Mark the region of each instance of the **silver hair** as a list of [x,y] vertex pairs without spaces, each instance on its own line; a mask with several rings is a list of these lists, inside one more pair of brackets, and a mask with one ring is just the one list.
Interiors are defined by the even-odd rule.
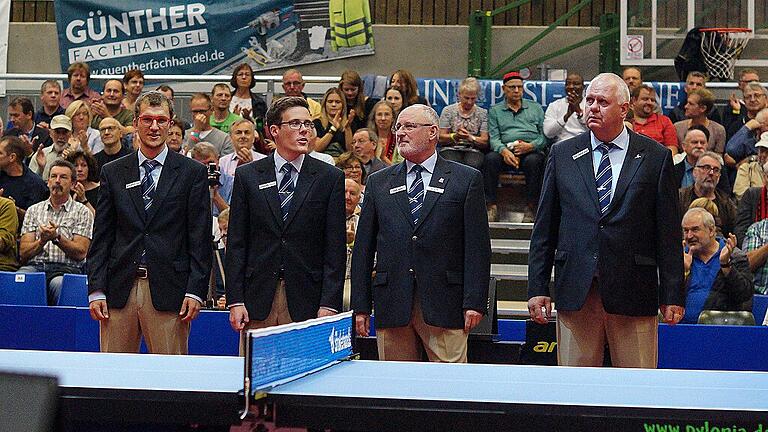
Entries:
[[375,131],[371,129],[367,128],[360,128],[355,131],[355,135],[356,134],[360,132],[366,132],[369,138],[369,140],[375,143],[378,143],[379,138]]
[[601,73],[591,80],[586,92],[588,94],[593,84],[608,80],[616,90],[617,96],[617,101],[620,105],[629,102],[630,98],[630,94],[628,86],[621,77],[613,73]]
[[768,96],[768,93],[764,87],[757,81],[749,81],[745,86],[745,91],[748,89],[759,91],[764,94]]
[[724,166],[724,161],[721,155],[715,152],[711,151],[707,151],[702,154],[699,158],[699,160],[704,157],[709,157],[716,160],[720,165],[721,167]]
[[415,104],[409,106],[401,111],[400,116],[405,112],[411,110],[420,112],[424,117],[426,122],[432,125],[439,126],[439,117],[435,110],[427,105],[419,104]]
[[698,214],[701,218],[701,220],[705,226],[711,229],[715,229],[715,221],[713,215],[705,209],[700,207],[695,207],[687,210],[683,217],[683,220],[692,215],[696,215]]
[[465,92],[474,93],[479,93],[480,89],[479,83],[477,79],[473,77],[468,77],[461,81],[458,87],[458,94]]
[[201,141],[196,144],[191,150],[191,154],[193,158],[200,157],[213,156],[217,158],[219,157],[218,152],[215,146],[210,143],[205,141]]

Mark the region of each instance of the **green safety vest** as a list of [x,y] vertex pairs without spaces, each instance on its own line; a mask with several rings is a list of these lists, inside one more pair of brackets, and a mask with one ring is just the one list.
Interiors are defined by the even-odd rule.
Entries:
[[335,51],[340,47],[351,47],[360,46],[368,44],[373,48],[373,39],[371,17],[368,0],[329,0],[330,29],[331,35],[331,48]]

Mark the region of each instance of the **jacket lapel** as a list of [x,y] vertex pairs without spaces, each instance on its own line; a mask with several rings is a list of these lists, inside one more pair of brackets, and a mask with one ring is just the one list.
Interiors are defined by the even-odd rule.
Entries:
[[138,155],[135,150],[131,155],[123,160],[123,164],[125,184],[123,185],[119,185],[116,187],[125,187],[130,184],[138,182],[138,185],[133,187],[127,188],[128,195],[135,208],[137,214],[142,222],[146,222],[146,214],[144,210],[144,205],[139,175]]
[[162,206],[162,202],[165,198],[172,187],[176,184],[176,180],[178,176],[178,170],[182,167],[178,158],[183,157],[173,152],[169,151],[156,186],[154,197],[152,200],[152,204],[147,213],[146,223],[149,224]]
[[[451,171],[450,166],[444,159],[438,156],[429,186],[432,188],[445,189],[450,179],[450,175]],[[420,213],[419,219],[415,227],[416,231],[422,225],[429,215],[436,202],[443,194],[433,191],[426,191],[425,187],[425,192],[424,201]]]
[[[385,191],[388,194],[394,199],[401,211],[404,218],[413,226],[413,221],[411,215],[407,191],[406,172],[407,170],[405,161],[402,161],[396,168],[392,170],[389,185],[389,190]],[[392,193],[392,189],[403,187],[403,191]]]
[[[258,183],[256,186],[258,190],[264,197],[272,213],[278,227],[283,227],[282,214],[280,208],[278,193],[279,188],[276,179],[274,153],[270,153],[266,159],[267,163],[253,163],[254,166],[258,165],[257,169],[258,173],[257,177]],[[273,182],[275,186],[262,188],[262,186]]]
[[630,138],[628,148],[617,183],[617,185],[609,207],[604,216],[610,213],[621,199],[625,193],[629,184],[640,166],[644,160],[645,147],[637,140],[634,132],[628,131]]
[[[290,206],[284,229],[292,222],[301,206],[305,200],[316,178],[317,168],[316,162],[309,154],[305,154],[300,173],[296,182],[296,186]],[[319,163],[325,163],[323,162],[316,161]]]
[[598,213],[600,212],[599,199],[597,192],[593,164],[593,158],[591,146],[591,134],[587,132],[579,138],[574,140],[572,155],[580,173],[595,209]]

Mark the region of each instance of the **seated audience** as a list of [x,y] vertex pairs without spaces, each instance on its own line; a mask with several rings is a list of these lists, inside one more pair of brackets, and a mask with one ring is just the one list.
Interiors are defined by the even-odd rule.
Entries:
[[[684,87],[684,94],[678,94],[679,104],[671,110],[668,116],[673,123],[673,124],[686,119],[685,110],[685,106],[687,103],[687,99],[694,90],[704,89],[708,80],[706,74],[698,71],[692,71],[687,75]],[[709,114],[709,118],[719,123],[719,115],[716,110],[711,110]]]
[[34,121],[36,125],[44,129],[48,129],[52,117],[65,113],[64,108],[60,105],[61,93],[61,87],[58,81],[54,80],[45,80],[41,86],[40,94],[41,106],[34,116]]
[[634,91],[638,87],[643,84],[642,74],[641,70],[637,67],[629,66],[631,67],[625,67],[622,71],[622,78],[628,86],[630,93]]
[[36,125],[34,121],[34,105],[30,99],[23,97],[17,97],[10,102],[8,106],[8,118],[12,126],[3,135],[16,136],[28,141],[31,148],[27,155],[28,156],[37,151],[41,147],[45,147],[50,146],[52,141],[49,135],[49,130]]
[[288,69],[283,73],[282,80],[282,85],[285,96],[291,96],[302,97],[307,101],[312,119],[316,119],[319,118],[321,110],[321,104],[309,97],[303,92],[305,85],[302,73],[296,69]]
[[213,107],[210,96],[204,93],[195,93],[190,100],[190,110],[193,116],[193,126],[184,133],[185,137],[184,146],[187,152],[192,150],[198,142],[204,141],[210,143],[215,147],[218,154],[222,155],[227,155],[233,152],[232,140],[228,134],[212,127],[210,123],[210,119]]
[[99,180],[96,160],[92,155],[81,150],[74,150],[65,159],[74,165],[76,169],[76,181],[72,184],[71,195],[76,201],[86,206],[91,212],[95,214],[95,208],[98,201],[99,185]]
[[91,127],[92,117],[91,111],[87,103],[79,99],[68,106],[64,114],[69,117],[72,123],[72,133],[73,137],[77,138],[80,143],[79,148],[86,152],[93,154],[97,153],[103,149],[103,145],[100,136],[97,125],[96,129]]
[[211,126],[225,133],[229,134],[232,123],[242,118],[241,116],[230,111],[230,105],[232,98],[231,88],[227,84],[219,83],[213,86],[211,93],[211,98],[213,107],[213,111],[209,121]]
[[92,102],[90,106],[93,116],[91,122],[91,127],[96,128],[105,117],[114,117],[124,128],[124,134],[133,133],[133,129],[134,111],[124,108],[122,104],[124,93],[124,87],[122,81],[114,79],[106,81],[104,88],[102,99]]
[[315,151],[326,153],[336,158],[343,153],[351,150],[352,135],[351,122],[356,115],[353,109],[346,115],[346,100],[343,92],[337,88],[331,88],[326,91],[321,103],[321,112],[320,117],[314,120],[317,138],[315,142]]
[[81,143],[78,139],[72,136],[72,123],[69,117],[65,115],[60,115],[53,118],[51,122],[50,132],[53,140],[53,145],[45,148],[40,147],[30,162],[29,168],[45,180],[47,180],[51,166],[57,159],[66,157],[66,152],[72,151],[79,147]]
[[180,154],[183,150],[183,146],[185,129],[183,121],[176,117],[171,121],[168,132],[168,137],[166,140],[166,144],[170,150]]
[[736,207],[727,194],[716,188],[722,173],[723,158],[718,154],[713,152],[705,152],[699,158],[693,170],[694,184],[688,187],[680,189],[679,196],[680,214],[684,213],[695,199],[703,197],[713,201],[719,210],[719,215],[716,219],[717,234],[721,236],[726,236],[734,232],[736,219]]
[[[203,142],[198,143],[191,151],[191,157],[195,160],[209,167],[209,174],[208,179],[210,188],[213,193],[212,204],[212,214],[215,218],[223,210],[229,208],[229,204],[231,200],[232,192],[234,181],[234,177],[223,172],[219,171],[219,158],[215,148],[211,143]],[[212,174],[211,168],[215,168],[214,170],[218,175]]]
[[363,170],[369,175],[381,169],[386,168],[386,164],[377,157],[377,149],[378,137],[370,128],[360,128],[354,133],[352,143],[353,151],[354,155],[360,159],[363,164]]
[[466,78],[458,86],[458,102],[445,107],[440,116],[439,152],[442,157],[448,160],[456,161],[480,170],[484,163],[485,155],[490,151],[488,128],[488,111],[476,105],[478,94],[480,90],[478,81],[474,78]]
[[760,139],[755,145],[757,152],[757,156],[753,155],[745,162],[740,165],[737,172],[735,181],[733,191],[737,198],[740,199],[747,189],[754,187],[760,187],[765,184],[764,171],[764,166],[768,160],[768,132],[763,132]]
[[[680,154],[682,160],[674,165],[673,171],[676,181],[680,188],[688,187],[694,184],[694,179],[693,172],[699,157],[706,151],[709,134],[709,130],[699,124],[691,127],[686,133],[682,142],[683,153]],[[727,176],[721,174],[717,184],[717,188],[726,194],[730,195],[731,187]]]
[[122,81],[125,89],[125,96],[122,102],[123,107],[133,113],[135,106],[135,102],[143,91],[145,81],[144,74],[138,69],[132,69],[125,73]]
[[554,101],[549,104],[546,111],[543,126],[543,131],[546,137],[555,143],[574,137],[588,131],[585,122],[586,101],[583,98],[584,84],[582,75],[575,73],[569,73],[566,79],[565,85],[566,97]]
[[377,155],[386,165],[390,165],[401,162],[403,159],[399,154],[396,148],[395,135],[392,131],[396,117],[394,108],[387,100],[381,100],[375,104],[369,117],[368,122],[368,129],[372,130],[378,136],[377,151]]
[[244,119],[239,119],[232,124],[230,130],[230,135],[235,151],[228,155],[222,156],[219,160],[219,166],[222,173],[233,176],[237,167],[246,163],[266,157],[266,156],[253,150],[255,141],[258,136],[253,124],[250,120]]
[[28,168],[23,162],[26,150],[25,145],[19,137],[11,136],[0,137],[0,189],[2,197],[7,197],[13,200],[17,208],[22,214],[31,206],[48,198],[49,192],[45,181],[38,175]]
[[[155,90],[161,92],[171,103],[173,107],[175,103],[174,99],[175,97],[175,92],[171,86],[165,85],[160,85]],[[191,126],[187,121],[181,118],[176,116],[179,113],[174,113],[175,117],[174,118],[175,121],[182,126],[182,131],[188,130]],[[179,108],[173,108],[176,110]]]
[[230,102],[230,111],[252,121],[257,127],[260,134],[263,129],[264,119],[267,109],[266,101],[259,95],[253,92],[252,90],[256,83],[254,79],[254,71],[248,63],[242,63],[233,70],[232,76],[230,83],[234,93]]
[[353,110],[355,114],[351,119],[351,128],[353,133],[359,129],[366,127],[368,116],[378,99],[365,96],[364,89],[364,84],[358,73],[353,70],[347,70],[342,73],[338,88],[343,92],[345,96],[347,109],[346,114]]
[[764,295],[768,294],[768,219],[764,218],[750,225],[745,234],[743,242],[743,249],[747,254],[750,270],[754,275],[754,293]]
[[364,192],[365,186],[366,172],[364,171],[362,161],[351,152],[347,152],[340,155],[337,159],[336,166],[343,171],[346,179],[350,179],[361,185],[362,194]]
[[361,185],[357,182],[348,178],[345,181],[345,202],[346,224],[346,244],[347,256],[345,278],[343,300],[343,311],[349,310],[351,287],[351,260],[359,214],[362,195]]
[[0,197],[0,271],[16,272],[19,266],[18,259],[17,234],[19,231],[19,216],[14,202],[11,198]]
[[132,149],[122,144],[122,127],[118,121],[113,118],[109,117],[102,120],[99,125],[100,139],[103,144],[103,149],[93,155],[96,162],[96,178],[100,178],[101,168],[106,164],[131,153]]
[[[734,123],[737,129],[743,125],[747,120],[747,109],[743,99],[738,99],[735,91],[729,95],[729,104],[723,108],[722,119],[721,124],[726,128],[728,140],[732,135],[730,132]],[[746,68],[739,71],[738,89],[742,96],[748,82],[760,82],[758,71],[750,68]]]
[[765,108],[755,114],[754,118],[749,119],[730,139],[727,143],[726,148],[727,153],[737,164],[752,155],[756,154],[755,144],[762,133],[768,132],[768,108]]
[[674,126],[668,117],[660,113],[655,112],[656,108],[655,90],[650,86],[642,84],[631,91],[631,99],[630,104],[633,113],[633,117],[631,121],[633,130],[638,133],[642,134],[656,141],[670,149],[674,155],[678,153],[678,141],[676,131]]
[[402,93],[403,99],[403,104],[402,108],[416,104],[430,105],[426,99],[418,94],[418,88],[416,79],[411,72],[403,69],[399,69],[392,74],[390,78],[390,86],[397,89]]
[[394,110],[396,118],[399,113],[404,107],[404,96],[399,88],[391,87],[385,90],[384,99],[385,100],[390,103]]
[[75,167],[69,162],[64,160],[55,160],[51,167],[48,185],[50,192],[50,199],[33,205],[28,209],[22,226],[20,244],[21,272],[45,272],[48,283],[48,305],[57,305],[61,289],[62,275],[66,273],[75,274],[82,274],[86,256],[91,240],[94,216],[85,206],[73,200],[70,194],[76,175]]
[[726,135],[724,127],[707,116],[714,110],[715,96],[708,89],[700,89],[698,90],[692,90],[688,95],[687,101],[685,105],[684,118],[674,124],[678,141],[682,143],[685,135],[686,131],[695,126],[701,126],[707,129],[709,133],[707,150],[722,154],[725,152]]
[[746,255],[736,247],[736,237],[732,234],[726,239],[716,237],[715,221],[712,215],[702,208],[692,208],[685,213],[682,222],[685,243],[684,258],[684,266],[686,277],[687,292],[684,317],[680,323],[695,324],[702,310],[732,311],[752,311],[752,277]]
[[[744,99],[738,100],[733,92],[729,101],[730,106],[724,107],[723,124],[726,129],[727,139],[730,140],[742,126],[746,124],[749,120],[754,118],[756,113],[768,106],[768,99],[766,96],[766,91],[759,82],[759,78],[756,72],[743,75],[739,82],[739,88]],[[744,81],[744,79],[754,79],[751,81]]]
[[87,63],[81,62],[71,63],[67,70],[69,86],[62,93],[60,99],[61,106],[66,109],[70,104],[76,100],[82,100],[87,103],[90,104],[101,99],[100,93],[89,86],[90,76],[90,68]]

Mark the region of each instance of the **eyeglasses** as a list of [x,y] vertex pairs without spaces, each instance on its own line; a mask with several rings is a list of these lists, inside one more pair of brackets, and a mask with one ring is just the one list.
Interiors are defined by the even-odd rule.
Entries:
[[721,172],[721,168],[719,167],[715,167],[708,165],[697,165],[696,168],[698,168],[708,173],[712,173],[716,175],[720,174]]
[[287,121],[278,123],[278,125],[282,125],[286,124],[292,129],[296,130],[300,130],[303,125],[305,129],[312,130],[316,129],[313,121],[309,120],[303,120],[294,119],[294,120]]
[[402,129],[405,133],[409,133],[417,128],[421,127],[434,126],[433,124],[413,123],[405,123],[401,124],[397,122],[392,128],[392,132],[396,133]]
[[143,115],[138,117],[140,124],[147,127],[151,126],[155,121],[159,127],[164,127],[169,125],[171,120],[168,116],[157,116]]
[[761,93],[753,93],[755,94],[744,95],[744,100],[757,100],[762,98],[765,97],[765,94]]

